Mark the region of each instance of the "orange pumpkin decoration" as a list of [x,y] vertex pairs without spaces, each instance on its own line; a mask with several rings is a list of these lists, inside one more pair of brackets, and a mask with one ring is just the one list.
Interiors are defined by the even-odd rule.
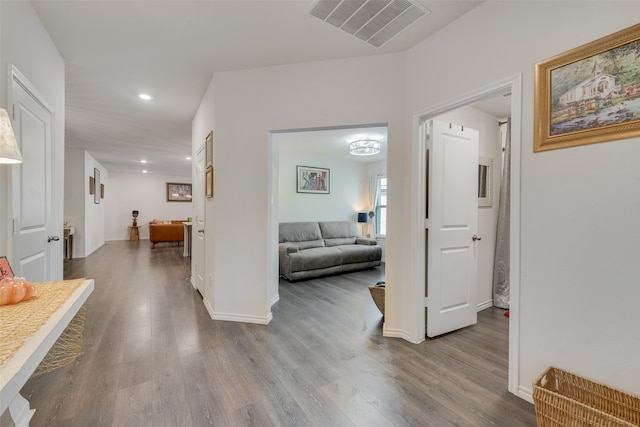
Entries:
[[0,282],[0,305],[15,304],[21,301],[31,298],[35,293],[35,286],[23,278],[5,277]]

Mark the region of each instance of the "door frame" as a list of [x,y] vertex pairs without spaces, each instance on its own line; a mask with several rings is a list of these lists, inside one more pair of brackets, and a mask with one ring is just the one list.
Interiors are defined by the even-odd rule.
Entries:
[[426,201],[426,152],[425,141],[421,140],[419,131],[421,123],[445,113],[490,98],[511,92],[511,194],[510,217],[510,301],[508,391],[528,401],[527,394],[519,390],[520,306],[520,233],[521,225],[520,204],[522,107],[522,73],[495,82],[460,97],[427,108],[414,114],[412,129],[412,172],[411,191],[413,195],[411,211],[411,249],[410,254],[411,300],[415,302],[411,309],[414,314],[411,341],[418,343],[425,340],[425,291],[426,249],[424,209]]

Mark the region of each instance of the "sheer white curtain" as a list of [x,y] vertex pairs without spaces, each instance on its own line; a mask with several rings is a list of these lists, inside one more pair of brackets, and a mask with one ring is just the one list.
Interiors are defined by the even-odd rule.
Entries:
[[496,307],[508,309],[510,297],[510,250],[509,246],[510,240],[510,179],[511,161],[510,157],[511,143],[511,117],[507,122],[501,183],[500,189],[496,245],[494,263],[493,288],[493,302]]
[[[369,174],[368,179],[369,183],[368,202],[368,206],[369,212],[375,212],[376,205],[378,192],[379,179],[379,175],[373,174]],[[375,229],[374,224],[375,218],[371,218],[369,215],[369,220],[367,224],[367,233],[366,233],[368,237],[375,237]]]

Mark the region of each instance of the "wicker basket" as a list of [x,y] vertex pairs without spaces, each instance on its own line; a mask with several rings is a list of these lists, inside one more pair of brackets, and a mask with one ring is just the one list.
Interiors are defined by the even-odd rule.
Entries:
[[385,282],[379,282],[374,286],[370,286],[369,288],[373,301],[384,317],[385,313]]
[[609,427],[618,426],[631,427],[640,425],[640,397],[586,379],[551,366],[536,381],[533,386],[533,395],[538,427],[591,426],[605,426]]

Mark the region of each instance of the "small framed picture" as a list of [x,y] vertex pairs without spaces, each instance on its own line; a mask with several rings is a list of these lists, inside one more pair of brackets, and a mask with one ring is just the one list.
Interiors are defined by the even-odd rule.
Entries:
[[297,192],[300,193],[323,194],[330,194],[330,170],[327,168],[323,168],[303,166],[296,166],[297,174]]
[[478,176],[478,207],[492,207],[492,191],[493,159],[486,157],[479,157]]
[[205,147],[206,153],[206,167],[212,167],[213,165],[213,133],[214,132],[210,131],[206,138],[206,143]]
[[205,196],[208,198],[212,198],[214,194],[214,170],[212,166],[208,166],[206,171],[205,182]]
[[14,275],[11,268],[7,258],[6,256],[1,256],[0,259],[0,280],[5,277],[10,277],[10,278],[14,277]]
[[101,185],[100,174],[100,170],[96,168],[94,168],[94,192],[92,193],[94,196],[94,203],[96,204],[100,204],[100,191]]

